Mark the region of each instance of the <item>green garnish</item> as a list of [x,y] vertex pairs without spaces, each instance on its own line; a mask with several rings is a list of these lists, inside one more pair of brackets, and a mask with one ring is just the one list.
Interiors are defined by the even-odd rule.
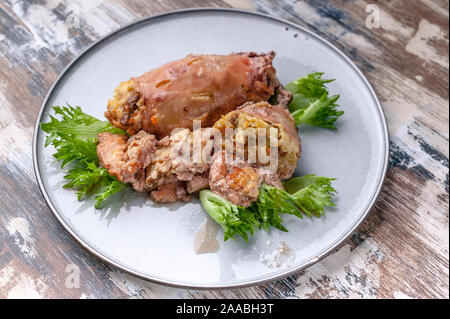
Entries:
[[282,224],[281,214],[291,214],[303,219],[303,214],[319,217],[324,214],[324,208],[328,206],[335,206],[332,200],[336,192],[330,183],[336,179],[309,175],[301,177],[296,177],[289,180],[285,183],[285,190],[263,184],[259,191],[259,197],[250,207],[246,208],[235,205],[218,195],[208,190],[204,190],[200,191],[200,199],[206,211],[224,230],[224,240],[240,235],[244,240],[248,241],[249,235],[253,235],[255,229],[262,229],[269,230],[271,226],[286,232],[287,230]]
[[200,199],[205,209],[209,214],[224,230],[224,238],[225,242],[228,238],[233,238],[236,234],[239,235],[248,241],[248,234],[253,235],[254,229],[259,228],[260,223],[257,217],[249,209],[235,205],[218,195],[209,190],[205,189],[205,190],[200,191]]
[[293,98],[289,105],[289,109],[297,125],[305,123],[311,125],[333,129],[337,129],[334,122],[345,113],[336,109],[338,106],[336,103],[339,98],[339,95],[330,96],[325,84],[334,81],[333,79],[322,79],[323,73],[315,72],[316,73],[311,73],[304,77],[298,79],[286,85],[286,89],[293,93]]
[[117,134],[127,134],[122,130],[114,127],[108,122],[99,120],[82,112],[81,107],[63,106],[53,106],[54,113],[60,116],[60,120],[50,114],[50,122],[45,123],[41,123],[42,130],[48,134],[44,146],[53,145],[57,151],[53,155],[57,160],[62,162],[61,167],[63,168],[70,164],[74,165],[63,178],[70,180],[63,188],[72,188],[77,190],[78,200],[82,200],[87,195],[95,195],[96,204],[95,208],[100,208],[103,201],[110,196],[125,189],[127,185],[119,181],[100,166],[96,150],[98,142],[97,135],[101,132],[109,132]]

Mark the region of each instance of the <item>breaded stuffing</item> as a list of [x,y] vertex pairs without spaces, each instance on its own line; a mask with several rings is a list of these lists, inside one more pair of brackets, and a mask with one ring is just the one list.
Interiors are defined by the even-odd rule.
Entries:
[[[270,161],[266,158],[270,156],[271,149],[271,145],[277,148],[278,152],[277,157],[277,173],[280,179],[285,179],[291,177],[297,164],[298,159],[300,155],[300,141],[294,121],[288,112],[281,107],[264,102],[257,103],[247,103],[235,110],[225,115],[213,125],[214,127],[221,131],[224,137],[224,144],[226,140],[225,135],[226,129],[233,129],[235,133],[231,137],[231,142],[234,146],[234,151],[242,145],[244,152],[244,160],[250,160],[252,153],[258,167],[263,167],[269,165]],[[257,133],[259,128],[265,130],[265,141],[251,144],[249,143],[248,134],[252,129]],[[277,134],[271,135],[269,130],[273,128]],[[260,159],[267,159],[261,163]]]
[[[208,186],[205,182],[204,176],[209,170],[210,157],[214,148],[214,141],[210,127],[193,132],[187,129],[181,129],[176,131],[169,137],[165,137],[158,143],[158,147],[147,169],[146,188],[153,189],[165,183],[174,176],[180,181],[186,181],[189,193],[197,191]],[[198,147],[203,151],[198,158],[194,158],[194,147]]]
[[[118,127],[126,130],[130,127],[136,127],[142,120],[142,112],[135,112],[139,109],[142,109],[144,105],[144,100],[138,89],[135,81],[129,80],[121,83],[114,91],[113,99],[109,100],[105,116]],[[133,134],[137,133],[140,130],[134,130]]]

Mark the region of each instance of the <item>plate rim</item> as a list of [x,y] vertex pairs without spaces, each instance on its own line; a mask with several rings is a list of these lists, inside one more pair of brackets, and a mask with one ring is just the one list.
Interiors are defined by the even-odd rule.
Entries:
[[[241,288],[264,284],[285,278],[293,274],[298,273],[326,257],[338,249],[356,230],[365,219],[373,207],[379,195],[384,183],[388,167],[390,152],[389,134],[386,120],[383,109],[375,91],[363,73],[349,57],[333,44],[319,35],[302,26],[284,19],[258,12],[232,8],[201,7],[167,11],[141,19],[125,25],[107,34],[94,42],[77,55],[60,73],[54,81],[42,103],[36,119],[33,134],[32,148],[33,170],[40,190],[48,207],[67,233],[79,244],[90,253],[106,264],[144,280],[172,287],[187,289],[210,290]],[[42,182],[37,155],[37,139],[44,110],[56,87],[75,63],[91,50],[102,42],[125,30],[154,19],[166,16],[203,11],[208,12],[222,12],[248,14],[279,22],[306,33],[328,46],[341,56],[352,68],[361,79],[368,89],[376,105],[383,135],[384,159],[381,173],[378,177],[377,187],[364,211],[346,232],[320,254],[303,263],[275,274],[258,279],[243,280],[234,283],[222,284],[218,283],[208,284],[191,284],[163,279],[151,276],[129,268],[107,257],[79,237],[64,220],[52,203]]]

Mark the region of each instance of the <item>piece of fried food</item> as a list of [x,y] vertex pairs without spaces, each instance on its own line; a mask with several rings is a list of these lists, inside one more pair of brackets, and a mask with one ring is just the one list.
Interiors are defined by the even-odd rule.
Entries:
[[[211,128],[202,128],[193,132],[187,129],[180,129],[159,141],[156,140],[155,136],[142,131],[130,137],[106,132],[100,133],[98,137],[97,154],[102,165],[106,169],[120,181],[124,183],[131,183],[134,189],[138,191],[147,191],[151,193],[151,197],[155,202],[166,203],[181,200],[186,201],[190,199],[189,193],[193,193],[209,186],[208,177],[211,156],[214,149]],[[202,152],[201,156],[194,156],[195,143]]]
[[[187,129],[180,129],[159,141],[158,145],[146,170],[146,189],[151,190],[156,189],[171,180],[175,177],[179,181],[184,182],[189,193],[208,187],[207,177],[209,170],[210,162],[209,158],[213,150],[213,141],[210,128],[203,128],[193,132]],[[204,154],[197,154],[199,158],[194,158],[195,141],[199,144],[199,149],[203,152],[209,152],[204,156],[200,156]]]
[[283,89],[276,77],[276,72],[272,64],[275,53],[272,51],[266,54],[246,53],[235,53],[228,55],[189,55],[183,59],[171,62],[120,84],[115,90],[113,99],[109,101],[105,115],[108,120],[115,126],[124,129],[131,135],[143,130],[160,138],[169,135],[174,128],[187,128],[192,129],[193,120],[200,120],[202,127],[209,127],[223,115],[248,101],[266,101],[278,91],[278,99],[281,103],[288,104],[291,98],[290,93]]
[[[248,161],[251,153],[255,154],[256,161],[254,164],[261,170],[270,163],[262,163],[260,160],[262,152],[266,156],[270,156],[271,149],[270,145],[277,146],[277,166],[276,174],[281,180],[286,179],[291,177],[296,167],[301,151],[301,145],[294,119],[286,109],[277,105],[271,105],[267,102],[252,103],[248,102],[240,107],[236,110],[228,113],[215,123],[213,127],[221,131],[224,138],[224,144],[231,139],[233,154],[235,157],[240,144],[244,151],[244,160]],[[258,141],[253,144],[249,144],[248,133],[252,130],[265,129],[266,133],[265,142]],[[227,128],[235,130],[233,134],[227,138],[225,133]],[[275,129],[278,133],[274,136],[270,134],[270,128]]]
[[221,151],[214,154],[209,174],[209,183],[211,191],[225,198],[234,204],[243,207],[247,207],[258,198],[259,192],[259,188],[263,179],[258,170],[247,163],[233,159],[226,159],[225,151]]
[[116,176],[122,182],[132,184],[134,189],[138,191],[145,191],[145,169],[150,165],[152,156],[156,150],[157,141],[155,137],[143,131],[137,134],[129,138],[125,135],[114,134],[107,132],[103,132],[98,135],[99,144],[97,146],[97,154],[102,166],[107,169],[110,174]]

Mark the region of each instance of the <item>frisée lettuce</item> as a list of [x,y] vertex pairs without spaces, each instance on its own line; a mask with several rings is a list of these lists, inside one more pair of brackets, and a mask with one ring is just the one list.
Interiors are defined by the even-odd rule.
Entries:
[[325,85],[335,80],[331,79],[322,79],[323,73],[315,72],[316,73],[311,73],[304,77],[298,79],[286,85],[286,89],[293,94],[293,98],[289,105],[289,110],[295,121],[296,125],[307,124],[332,129],[337,129],[334,122],[345,113],[337,110],[338,105],[336,103],[340,96],[338,95],[329,96],[329,93]]
[[87,114],[83,113],[79,106],[73,107],[69,105],[67,106],[54,106],[53,109],[58,118],[49,114],[51,122],[41,123],[41,129],[47,133],[45,144],[46,147],[52,145],[57,151],[52,155],[59,161],[61,161],[61,169],[71,164],[72,166],[64,177],[68,182],[62,187],[74,189],[77,191],[78,200],[82,200],[86,196],[93,195],[96,202],[95,208],[100,208],[104,200],[110,196],[125,189],[127,185],[117,180],[117,178],[109,174],[105,168],[101,167],[98,158],[96,149],[98,142],[97,135],[101,132],[109,132],[117,134],[127,134],[122,130],[114,127],[108,122],[99,120]]
[[332,186],[333,178],[321,177],[313,175],[304,175],[306,176],[292,178],[284,183],[285,190],[264,184],[259,190],[259,195],[257,201],[247,208],[235,205],[218,195],[207,189],[200,191],[200,199],[207,213],[223,228],[225,241],[238,235],[247,241],[256,229],[263,229],[268,230],[273,227],[283,231],[288,231],[282,224],[281,214],[290,214],[302,219],[303,215],[319,217],[323,215],[326,207],[335,206],[333,201],[336,191]]

